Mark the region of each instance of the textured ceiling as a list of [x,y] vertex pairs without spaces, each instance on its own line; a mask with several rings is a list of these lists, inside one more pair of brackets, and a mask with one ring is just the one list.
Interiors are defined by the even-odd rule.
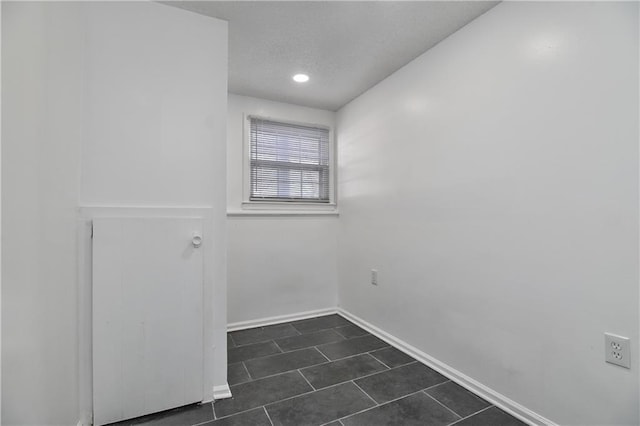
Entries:
[[[478,1],[269,1],[179,1],[163,3],[229,21],[229,92],[335,111],[498,3]],[[304,84],[293,83],[291,76],[299,71],[308,74],[312,79]]]

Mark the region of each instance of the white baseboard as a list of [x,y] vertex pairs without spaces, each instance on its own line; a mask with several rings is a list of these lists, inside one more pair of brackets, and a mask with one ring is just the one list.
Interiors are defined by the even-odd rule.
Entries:
[[529,424],[534,425],[557,426],[554,422],[530,410],[525,407],[442,362],[384,331],[362,319],[348,312],[341,308],[336,308],[337,313],[349,320],[398,349],[437,371],[448,378],[500,408],[517,418]]
[[292,314],[270,317],[259,319],[232,323],[228,324],[227,329],[229,332],[252,328],[259,327],[281,323],[306,319],[314,317],[337,313],[337,308],[325,308],[327,309],[322,309]]
[[228,384],[223,384],[225,385],[214,386],[213,389],[213,396],[214,400],[226,399],[232,397],[232,394],[230,388]]

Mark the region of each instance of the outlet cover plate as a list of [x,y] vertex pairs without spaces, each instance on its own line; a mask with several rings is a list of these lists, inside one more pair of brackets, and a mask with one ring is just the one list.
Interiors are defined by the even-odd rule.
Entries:
[[605,358],[606,362],[620,366],[629,369],[631,360],[630,353],[630,339],[626,337],[616,335],[609,333],[605,333]]
[[374,269],[372,269],[371,272],[371,284],[377,286],[378,284],[378,270]]

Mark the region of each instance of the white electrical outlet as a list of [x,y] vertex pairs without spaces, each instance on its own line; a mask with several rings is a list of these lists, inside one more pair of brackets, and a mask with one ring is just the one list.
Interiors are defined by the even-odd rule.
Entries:
[[376,269],[372,269],[371,272],[371,284],[377,286],[378,284],[378,272]]
[[629,338],[616,335],[609,333],[605,333],[605,361],[626,368],[630,368],[630,340]]

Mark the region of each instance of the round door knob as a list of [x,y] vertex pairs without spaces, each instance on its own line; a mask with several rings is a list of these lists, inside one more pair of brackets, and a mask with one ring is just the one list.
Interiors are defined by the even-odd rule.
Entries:
[[199,235],[194,235],[192,239],[192,244],[195,248],[199,248],[202,244],[202,237]]

